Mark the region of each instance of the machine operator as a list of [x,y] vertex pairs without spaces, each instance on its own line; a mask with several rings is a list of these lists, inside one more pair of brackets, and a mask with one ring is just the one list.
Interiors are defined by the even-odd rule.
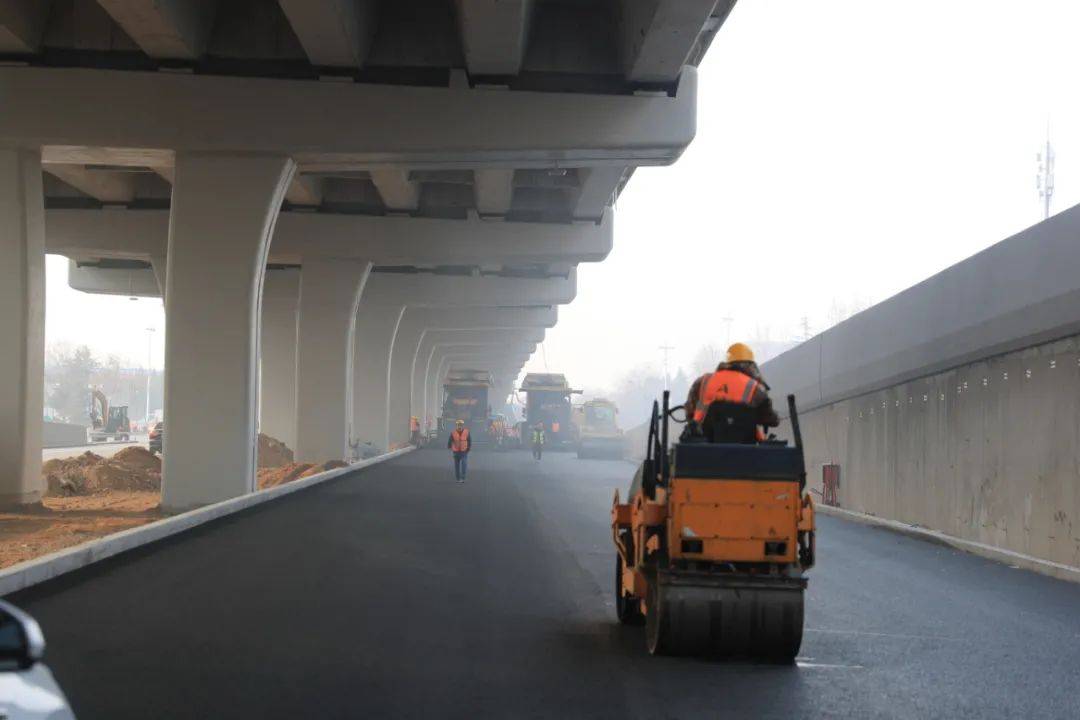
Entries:
[[775,427],[780,423],[768,394],[768,386],[762,377],[750,347],[742,343],[735,343],[728,348],[725,361],[720,363],[715,371],[701,376],[691,386],[685,407],[687,420],[687,427],[684,433],[699,434],[710,403],[726,401],[755,408],[758,440],[765,439],[761,427]]

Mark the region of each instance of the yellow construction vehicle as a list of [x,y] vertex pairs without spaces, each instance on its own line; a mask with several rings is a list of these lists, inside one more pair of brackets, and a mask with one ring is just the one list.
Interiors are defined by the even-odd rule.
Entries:
[[614,402],[604,399],[593,399],[574,407],[573,420],[577,435],[577,458],[597,457],[621,459],[624,453],[624,435],[617,423],[618,409]]
[[675,419],[665,391],[661,408],[654,402],[646,457],[634,478],[628,503],[622,503],[616,491],[612,512],[612,531],[617,552],[615,577],[616,613],[623,624],[644,624],[648,651],[653,654],[700,654],[718,657],[745,657],[792,663],[801,645],[806,571],[814,564],[815,544],[814,506],[805,488],[804,457],[794,397],[787,397],[794,445],[774,439],[755,441],[757,429],[749,407],[715,402],[708,410],[703,426],[704,436],[699,440],[668,443],[668,419]]
[[90,406],[89,413],[91,420],[91,428],[89,436],[91,442],[103,442],[111,439],[117,441],[126,441],[130,439],[131,425],[128,415],[128,406],[111,406],[106,395],[100,388],[90,388]]

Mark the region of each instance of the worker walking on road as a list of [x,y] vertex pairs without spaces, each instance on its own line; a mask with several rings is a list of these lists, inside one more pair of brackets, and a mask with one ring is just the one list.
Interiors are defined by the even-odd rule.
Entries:
[[454,430],[449,435],[447,446],[451,451],[454,459],[455,476],[458,483],[464,483],[466,478],[468,453],[471,449],[471,438],[469,430],[464,426],[464,421],[459,419]]
[[416,449],[421,447],[421,435],[419,418],[413,415],[410,419],[410,441]]
[[[692,384],[685,407],[688,423],[685,433],[699,434],[710,404],[714,402],[727,402],[749,406],[755,410],[755,419],[758,426],[777,427],[779,420],[768,395],[768,388],[755,361],[751,348],[741,342],[729,346],[725,361],[719,364],[714,372],[703,375]],[[758,440],[764,439],[764,433],[758,428],[757,433]]]
[[532,453],[535,460],[541,461],[543,447],[545,443],[545,433],[543,423],[537,423],[533,430],[532,437]]

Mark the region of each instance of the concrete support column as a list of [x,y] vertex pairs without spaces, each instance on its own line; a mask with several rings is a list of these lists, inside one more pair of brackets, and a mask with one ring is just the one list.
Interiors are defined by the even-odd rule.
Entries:
[[372,263],[335,259],[305,259],[301,273],[298,358],[297,363],[297,430],[296,461],[319,462],[347,457],[351,435],[354,332],[358,303]]
[[430,380],[432,397],[435,397],[434,407],[432,412],[433,418],[433,423],[436,423],[438,418],[442,415],[442,404],[444,399],[443,392],[443,387],[450,361],[445,354],[436,349],[435,355],[431,364],[436,366],[432,373]]
[[4,338],[0,346],[0,505],[32,503],[40,499],[41,491],[45,293],[45,240],[42,174],[39,152],[0,149],[0,337]]
[[494,343],[514,344],[523,341],[541,342],[546,332],[542,327],[508,327],[479,328],[460,330],[429,328],[424,334],[419,347],[415,363],[413,385],[413,413],[422,419],[430,413],[435,404],[435,393],[429,393],[431,373],[438,368],[434,361],[438,348],[452,342],[462,345],[474,344],[478,346]]
[[418,401],[420,408],[417,415],[423,425],[430,416],[434,427],[436,396],[430,392],[430,379],[432,372],[431,363],[438,347],[432,338],[432,333],[427,332],[421,340],[416,359],[413,384],[415,392],[419,395]]
[[163,507],[180,510],[238,496],[253,491],[255,462],[256,372],[259,347],[260,309],[266,260],[274,223],[296,165],[290,158],[277,156],[177,153],[169,226],[166,299],[165,400],[166,428],[163,465]]
[[167,257],[164,255],[153,255],[150,259],[152,271],[160,293],[163,303],[164,301],[167,282]]
[[353,391],[353,438],[358,443],[371,443],[377,448],[384,451],[389,447],[388,394],[392,350],[400,322],[405,310],[404,306],[384,306],[367,303],[361,298],[355,324]]
[[261,313],[260,392],[260,431],[282,441],[290,448],[296,449],[296,419],[298,311],[300,284],[300,271],[294,268],[268,270],[265,278]]
[[422,308],[407,308],[403,315],[394,340],[391,356],[387,406],[389,444],[405,443],[409,436],[409,421],[412,409],[412,384],[414,363],[423,334],[430,321],[430,311]]

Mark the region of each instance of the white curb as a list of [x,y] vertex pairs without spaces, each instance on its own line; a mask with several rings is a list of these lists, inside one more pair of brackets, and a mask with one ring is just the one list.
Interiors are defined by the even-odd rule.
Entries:
[[815,511],[825,515],[843,518],[870,525],[881,527],[921,539],[941,543],[956,549],[1015,567],[1036,572],[1063,580],[1080,583],[1080,568],[1037,558],[1032,556],[973,541],[961,539],[938,531],[832,506],[815,503]]
[[205,506],[36,558],[0,570],[0,597],[15,592],[135,548],[175,535],[208,522],[330,480],[351,472],[387,461],[414,449],[407,447],[369,459],[356,462],[346,467],[327,471],[281,485]]

